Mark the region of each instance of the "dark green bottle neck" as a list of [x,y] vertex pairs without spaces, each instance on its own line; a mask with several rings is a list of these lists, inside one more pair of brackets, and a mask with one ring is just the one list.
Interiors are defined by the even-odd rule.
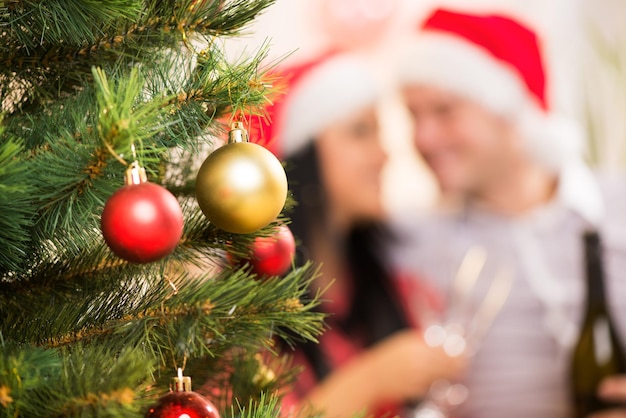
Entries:
[[587,309],[595,311],[606,311],[606,300],[603,263],[603,251],[601,239],[597,231],[589,231],[584,234],[585,259],[586,269],[587,299]]

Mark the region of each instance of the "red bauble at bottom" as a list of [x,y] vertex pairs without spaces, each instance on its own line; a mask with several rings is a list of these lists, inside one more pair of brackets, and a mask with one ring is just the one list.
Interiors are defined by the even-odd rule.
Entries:
[[213,403],[197,393],[190,391],[172,391],[159,399],[158,403],[150,408],[146,414],[146,418],[220,418],[219,413]]

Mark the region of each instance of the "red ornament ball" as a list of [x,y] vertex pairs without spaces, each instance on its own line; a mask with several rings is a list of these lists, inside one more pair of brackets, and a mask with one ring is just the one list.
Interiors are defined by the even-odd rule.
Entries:
[[213,403],[197,393],[190,391],[172,391],[159,399],[158,403],[150,408],[144,417],[148,418],[220,418],[219,413]]
[[251,245],[249,257],[247,261],[252,265],[253,272],[260,276],[278,276],[284,274],[291,267],[295,253],[296,246],[293,234],[289,228],[285,225],[279,225],[275,234],[265,237],[257,237]]
[[170,192],[160,185],[148,182],[143,182],[139,184],[129,184],[116,191],[106,202],[101,219],[101,228],[105,242],[116,255],[128,261],[136,263],[147,263],[161,259],[173,251],[182,235],[183,229],[183,215],[178,201]]

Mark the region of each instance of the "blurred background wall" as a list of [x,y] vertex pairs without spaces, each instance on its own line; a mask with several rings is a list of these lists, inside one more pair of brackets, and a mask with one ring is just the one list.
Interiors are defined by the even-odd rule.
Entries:
[[589,159],[601,169],[613,170],[621,168],[625,159],[626,125],[626,27],[624,23],[626,4],[623,0],[458,0],[439,1],[427,0],[278,0],[250,29],[250,35],[233,42],[227,49],[232,56],[254,50],[264,43],[270,43],[270,58],[293,62],[303,60],[325,49],[335,47],[349,49],[364,56],[389,92],[380,106],[383,134],[389,158],[384,177],[384,200],[389,211],[421,210],[432,204],[437,195],[437,191],[428,172],[413,149],[408,116],[393,89],[393,62],[403,51],[403,46],[422,18],[436,5],[445,5],[463,10],[496,11],[510,14],[530,23],[540,32],[549,61],[549,88],[553,106],[579,119],[590,135]]

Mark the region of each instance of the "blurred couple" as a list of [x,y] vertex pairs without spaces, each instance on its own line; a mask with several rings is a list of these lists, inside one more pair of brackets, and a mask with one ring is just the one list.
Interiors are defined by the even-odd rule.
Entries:
[[[267,110],[271,121],[262,127],[273,151],[284,161],[296,206],[289,214],[301,261],[310,259],[322,265],[312,291],[328,288],[320,309],[328,314],[328,329],[317,344],[298,345],[293,356],[304,370],[284,400],[285,414],[316,410],[329,417],[347,417],[359,412],[377,416],[408,414],[419,401],[432,396],[434,382],[462,382],[469,392],[451,414],[460,417],[495,418],[564,418],[574,416],[569,372],[571,351],[582,319],[585,289],[582,237],[590,228],[598,232],[604,242],[606,281],[618,334],[626,335],[625,281],[618,276],[626,267],[623,183],[597,178],[583,161],[584,140],[575,123],[557,114],[550,101],[544,41],[531,26],[511,16],[436,9],[418,24],[396,72],[401,95],[411,116],[414,145],[434,175],[445,199],[431,214],[385,214],[381,200],[381,172],[387,159],[380,137],[376,107],[380,91],[366,64],[345,53],[326,54],[301,65],[281,69],[289,90]],[[508,296],[471,358],[460,350],[455,352],[431,341],[424,334],[425,320],[414,313],[425,310],[415,304],[426,303],[429,310],[445,310],[459,256],[456,249],[479,245],[489,258],[506,264],[513,278]],[[597,395],[619,402],[625,398],[626,386],[620,376],[602,382]],[[593,417],[626,416],[617,408]]]

